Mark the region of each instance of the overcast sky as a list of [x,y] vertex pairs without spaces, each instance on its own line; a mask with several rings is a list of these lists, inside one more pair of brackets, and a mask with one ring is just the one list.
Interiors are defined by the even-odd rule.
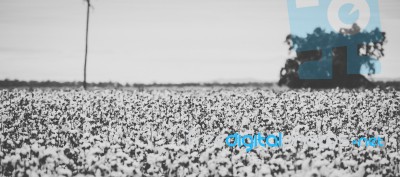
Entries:
[[[288,57],[287,47],[283,42],[290,30],[286,0],[123,0],[92,0],[94,8],[91,13],[88,66],[88,78],[89,82],[109,81],[145,83],[158,82],[163,83],[229,81],[278,81],[279,71]],[[83,0],[0,0],[0,79],[75,81],[82,80],[83,74],[86,7]],[[398,52],[400,48],[400,36],[398,32],[400,28],[400,0],[381,0],[380,4],[382,27],[387,33],[389,42],[386,46],[386,56],[382,60],[382,73],[375,77],[381,78],[400,78]]]

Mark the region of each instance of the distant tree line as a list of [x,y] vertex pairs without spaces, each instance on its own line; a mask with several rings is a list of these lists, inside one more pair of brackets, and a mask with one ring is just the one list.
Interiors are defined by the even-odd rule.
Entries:
[[[273,86],[273,83],[258,83],[254,82],[248,83],[216,83],[218,82],[210,83],[181,83],[177,84],[171,83],[161,83],[143,84],[139,83],[129,84],[130,83],[123,84],[116,82],[100,82],[96,83],[87,83],[87,86],[93,88],[114,88],[133,87],[137,88],[150,87],[244,87],[248,86],[255,87],[269,87]],[[0,80],[0,88],[18,88],[22,87],[35,88],[60,88],[64,87],[71,88],[78,88],[82,87],[83,82],[76,82],[78,81],[70,82],[44,81],[28,81],[12,80],[7,79],[3,80]]]
[[[82,86],[82,82],[75,82],[77,81],[71,82],[67,82],[47,81],[30,81],[10,80],[6,79],[0,81],[0,87],[5,88],[27,87],[75,87],[77,88]],[[123,85],[119,83],[109,82],[101,82],[97,83],[89,83],[90,86],[97,87],[122,87]]]

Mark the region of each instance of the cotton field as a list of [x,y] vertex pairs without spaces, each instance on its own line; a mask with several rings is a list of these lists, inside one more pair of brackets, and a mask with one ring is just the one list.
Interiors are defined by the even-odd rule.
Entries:
[[[11,90],[0,90],[1,142],[0,160],[1,166],[1,176],[66,176],[113,176],[117,177],[132,176],[227,176],[308,177],[349,177],[400,176],[400,104],[400,92],[391,89],[357,90],[334,89],[328,90],[306,90],[278,91],[250,88],[160,88],[139,90],[97,90],[89,91],[65,89],[61,90],[42,89],[28,90],[19,89]],[[243,147],[229,148],[225,143],[225,137],[236,132],[243,134],[269,133],[283,132],[283,146],[279,148],[257,147],[249,152]],[[360,147],[350,144],[352,140],[361,137],[374,137],[379,135],[384,141],[384,147]]]

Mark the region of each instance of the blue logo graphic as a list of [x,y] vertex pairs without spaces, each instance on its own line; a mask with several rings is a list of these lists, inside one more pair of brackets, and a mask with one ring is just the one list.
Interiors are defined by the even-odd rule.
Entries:
[[246,148],[246,152],[250,151],[259,145],[262,147],[267,147],[265,146],[274,147],[282,147],[282,140],[283,136],[282,133],[278,133],[278,136],[272,134],[265,137],[260,134],[262,133],[259,133],[253,136],[251,135],[246,135],[242,136],[237,133],[230,135],[225,139],[225,143],[230,147],[234,147],[236,146],[240,147],[245,146]]
[[363,137],[358,139],[359,140],[353,140],[352,143],[354,145],[358,145],[356,146],[361,147],[363,141],[366,148],[367,147],[375,147],[380,146],[378,147],[382,147],[385,145],[382,142],[384,141],[378,136],[377,138],[373,137],[371,138],[367,138]]
[[[359,53],[359,46],[365,44],[373,43],[382,41],[383,37],[380,31],[378,33],[375,29],[381,29],[381,25],[379,13],[379,0],[287,0],[291,33],[293,35],[305,37],[309,34],[315,32],[314,29],[320,28],[325,31],[331,31],[335,36],[334,40],[322,37],[317,43],[309,42],[293,42],[298,43],[302,43],[302,45],[298,45],[295,49],[297,53],[312,51],[320,51],[322,57],[317,61],[313,60],[304,62],[300,65],[298,74],[300,79],[332,79],[333,73],[333,49],[340,47],[347,47],[347,74],[373,74],[380,73],[380,64],[378,60],[369,56],[361,56]],[[362,32],[372,32],[367,34]],[[358,29],[352,31],[354,28]]]

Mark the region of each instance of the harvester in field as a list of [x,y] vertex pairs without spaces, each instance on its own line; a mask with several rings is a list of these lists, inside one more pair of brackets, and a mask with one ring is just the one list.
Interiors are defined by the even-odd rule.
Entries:
[[378,29],[368,32],[361,32],[358,26],[355,23],[351,29],[341,29],[340,33],[326,32],[320,28],[316,28],[313,32],[305,37],[301,37],[293,35],[288,35],[285,41],[289,46],[289,52],[295,52],[295,57],[286,60],[285,65],[280,72],[280,79],[278,84],[281,86],[285,85],[292,88],[311,87],[315,88],[338,87],[348,88],[365,87],[370,87],[375,85],[365,77],[380,72],[380,66],[379,59],[384,56],[384,51],[383,46],[386,42],[386,34]]

